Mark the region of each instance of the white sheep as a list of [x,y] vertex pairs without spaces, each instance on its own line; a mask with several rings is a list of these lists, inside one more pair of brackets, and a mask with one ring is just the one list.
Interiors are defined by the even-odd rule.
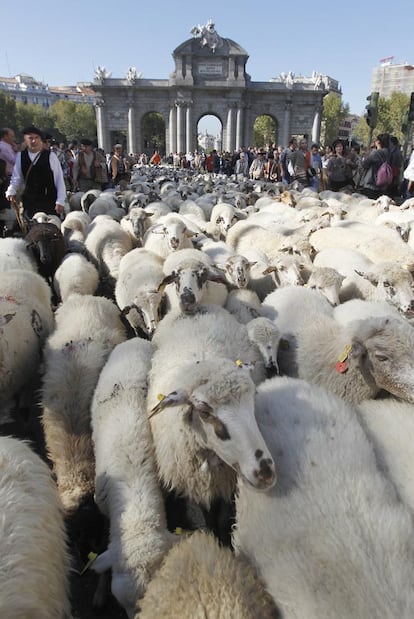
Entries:
[[315,315],[296,332],[296,357],[299,377],[324,387],[352,403],[358,403],[365,399],[374,398],[381,389],[408,401],[414,402],[414,374],[412,370],[414,359],[414,330],[406,320],[390,317],[375,317],[351,322],[342,326],[332,317],[324,315]]
[[183,218],[174,213],[159,217],[156,223],[147,230],[144,236],[143,246],[148,250],[158,254],[164,259],[171,253],[181,249],[193,247],[190,239],[194,236],[195,232],[185,223]]
[[23,400],[26,388],[39,370],[42,357],[42,350],[45,340],[53,330],[55,325],[51,304],[51,290],[44,278],[35,272],[15,269],[11,269],[1,274],[0,285],[0,425],[11,421],[10,416],[16,406],[16,400]]
[[243,288],[241,289],[236,289],[229,292],[225,305],[225,307],[241,324],[246,324],[254,318],[258,318],[261,314],[261,302],[257,294],[252,290]]
[[412,475],[413,446],[412,439],[414,428],[414,405],[409,402],[404,402],[391,397],[382,399],[365,400],[358,405],[357,409],[362,425],[373,444],[379,467],[393,483],[401,500],[411,511],[414,516],[414,487]]
[[263,358],[264,366],[266,370],[267,374],[273,375],[275,373],[279,373],[278,361],[277,360],[279,343],[281,338],[279,330],[273,321],[264,317],[258,317],[249,321],[246,325],[248,335],[251,342],[257,346]]
[[84,242],[91,219],[88,214],[82,211],[73,211],[68,213],[61,225],[61,230],[65,241],[66,247],[70,250],[72,250],[72,244],[75,242],[80,243]]
[[0,616],[6,619],[70,619],[69,589],[69,555],[61,505],[54,481],[48,466],[25,442],[9,437],[1,436],[0,441],[0,501],[1,505],[0,546]]
[[100,276],[110,278],[116,281],[118,276],[119,264],[123,256],[133,248],[133,243],[129,234],[115,221],[106,218],[99,220],[95,219],[89,228],[85,241],[86,248],[97,261],[99,265]]
[[224,202],[219,202],[213,206],[210,216],[210,222],[219,226],[223,238],[226,238],[228,231],[235,222],[241,219],[246,219],[247,215],[246,213],[232,205]]
[[310,289],[319,290],[334,307],[340,304],[339,294],[345,277],[339,273],[336,269],[329,267],[321,267],[315,266],[312,270],[306,285]]
[[172,534],[168,534],[162,494],[158,483],[153,444],[146,408],[147,386],[147,376],[151,363],[152,347],[149,342],[137,337],[117,345],[109,357],[100,375],[93,398],[91,408],[92,434],[96,463],[96,484],[95,499],[100,511],[110,519],[110,540],[108,548],[94,562],[93,569],[99,573],[112,569],[112,592],[130,617],[134,617],[137,602],[144,592],[154,572],[171,545]]
[[118,305],[136,333],[139,328],[148,336],[152,335],[160,318],[160,307],[163,297],[163,291],[160,286],[164,279],[163,261],[160,256],[144,248],[136,248],[127,253],[122,259],[119,266],[119,274],[115,289],[115,298]]
[[330,317],[333,313],[333,307],[320,291],[302,287],[295,286],[277,289],[269,294],[262,303],[261,314],[274,322],[280,333],[282,340],[280,344],[278,360],[281,373],[293,376],[297,376],[297,361],[296,356],[297,334],[302,326],[313,322],[315,317],[323,316]]
[[385,619],[411,619],[414,606],[414,527],[411,512],[398,500],[394,487],[378,469],[372,446],[359,422],[356,411],[340,399],[315,386],[299,380],[275,377],[259,386],[256,401],[256,417],[276,463],[279,482],[266,493],[259,494],[240,478],[236,500],[236,524],[233,530],[233,542],[236,552],[252,561],[285,617],[312,619],[371,619],[376,616]]
[[53,284],[54,290],[59,300],[63,302],[67,300],[72,293],[94,295],[97,290],[99,283],[99,275],[95,266],[83,255],[79,253],[68,253],[64,258],[54,275],[53,280]]
[[8,238],[0,238],[0,272],[12,269],[30,270],[37,273],[37,262],[32,252],[28,250],[24,239],[20,238],[6,237]]
[[254,384],[245,368],[236,365],[255,364],[254,372],[259,383],[263,378],[263,362],[257,348],[249,341],[245,327],[221,307],[203,307],[194,315],[168,315],[161,321],[153,339],[155,347],[149,379],[148,410],[159,413],[150,417],[160,479],[165,487],[173,489],[208,509],[216,498],[230,500],[234,488],[236,470],[257,488],[264,489],[274,482],[273,462],[268,459],[265,443],[257,431],[252,407]]
[[351,299],[335,307],[333,313],[334,318],[339,324],[344,325],[356,320],[360,320],[372,317],[388,317],[390,316],[398,319],[405,320],[403,316],[399,313],[397,309],[385,301],[371,301],[360,299]]
[[374,263],[360,252],[355,250],[340,248],[324,249],[315,256],[314,263],[315,267],[330,267],[334,269],[344,277],[339,295],[341,302],[356,298],[361,298],[376,301],[386,301],[405,313],[411,310],[414,304],[413,280],[410,269],[414,269],[414,263],[410,265],[403,265],[388,261],[381,261]]
[[49,337],[44,348],[45,371],[43,376],[42,393],[42,418],[48,455],[53,465],[62,502],[67,513],[73,513],[84,501],[93,497],[95,477],[94,470],[94,459],[90,423],[90,406],[99,375],[110,353],[115,346],[126,339],[125,331],[120,318],[120,313],[115,304],[106,298],[72,294],[56,311],[56,329]]
[[404,243],[399,233],[385,226],[374,226],[357,222],[349,221],[345,221],[333,227],[325,228],[317,230],[311,234],[309,239],[314,248],[318,251],[331,248],[343,248],[357,250],[374,262],[390,261],[394,261],[404,264],[411,264],[414,260],[414,251]]
[[182,311],[191,313],[201,304],[216,304],[223,307],[227,299],[228,292],[224,275],[214,268],[207,254],[199,250],[193,249],[182,249],[170,254],[164,262],[163,269],[165,277],[162,283],[169,302],[169,309],[180,307]]
[[142,207],[135,206],[130,208],[128,212],[120,221],[121,227],[127,231],[131,236],[136,246],[142,246],[145,233],[150,226],[150,220],[151,214]]
[[198,617],[237,619],[275,619],[279,617],[275,603],[252,567],[245,561],[234,556],[230,549],[221,547],[212,535],[202,532],[196,532],[181,541],[172,548],[148,587],[146,595],[140,604],[140,611],[134,619],[162,619]]

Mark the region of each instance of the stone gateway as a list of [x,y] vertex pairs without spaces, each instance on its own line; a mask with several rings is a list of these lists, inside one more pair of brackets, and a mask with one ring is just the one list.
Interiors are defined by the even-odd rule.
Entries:
[[167,153],[183,153],[197,150],[197,124],[204,115],[214,115],[222,124],[222,149],[231,152],[243,146],[251,146],[253,142],[253,125],[259,115],[270,115],[275,122],[277,144],[287,145],[291,135],[306,136],[313,142],[319,142],[323,97],[331,91],[340,93],[338,81],[314,72],[311,77],[296,76],[290,71],[266,82],[253,82],[245,69],[249,55],[241,46],[232,40],[218,35],[211,20],[204,26],[194,26],[190,32],[193,36],[177,47],[173,53],[175,69],[168,79],[143,79],[132,66],[123,80],[114,78],[105,70],[99,71],[91,85],[96,94],[96,105],[98,145],[108,153],[121,134],[125,136],[125,146],[129,153],[144,152],[143,123],[146,114],[157,111],[165,122],[165,141]]

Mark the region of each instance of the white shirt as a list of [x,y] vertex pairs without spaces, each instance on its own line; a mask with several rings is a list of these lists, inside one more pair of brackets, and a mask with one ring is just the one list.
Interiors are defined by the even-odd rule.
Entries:
[[[52,172],[57,193],[56,204],[64,205],[66,197],[66,188],[64,180],[62,168],[56,154],[52,151],[49,152],[49,161]],[[23,188],[25,179],[22,172],[21,163],[21,153],[19,152],[17,156],[11,179],[10,184],[6,192],[6,197],[15,196],[20,189]],[[33,162],[41,151],[34,153],[28,151],[29,158]]]

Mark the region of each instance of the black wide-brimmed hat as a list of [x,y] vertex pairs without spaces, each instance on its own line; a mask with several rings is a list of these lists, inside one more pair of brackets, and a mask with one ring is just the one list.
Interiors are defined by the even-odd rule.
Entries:
[[23,129],[23,135],[33,134],[38,135],[41,137],[43,136],[43,132],[39,129],[33,125],[29,125],[29,126]]

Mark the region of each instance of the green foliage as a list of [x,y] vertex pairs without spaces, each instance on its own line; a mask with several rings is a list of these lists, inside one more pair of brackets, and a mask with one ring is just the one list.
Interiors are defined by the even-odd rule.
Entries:
[[7,127],[11,128],[16,131],[16,103],[13,98],[7,95],[0,91],[0,127]]
[[272,144],[276,143],[276,122],[271,116],[267,115],[261,115],[256,118],[254,123],[253,130],[253,143],[254,147],[264,147],[268,144]]
[[325,96],[323,101],[322,124],[322,128],[323,142],[326,144],[332,144],[334,140],[338,138],[339,132],[339,128],[342,122],[349,113],[349,105],[342,103],[341,96],[332,92]]
[[[401,144],[404,140],[404,136],[401,127],[405,116],[409,107],[409,96],[400,92],[393,92],[388,100],[379,96],[378,105],[378,120],[374,132],[374,136],[383,133],[388,133],[397,137]],[[355,135],[364,145],[368,145],[369,135],[370,131],[364,117],[361,117],[354,131]]]
[[95,141],[97,134],[96,119],[94,107],[92,105],[83,103],[79,104],[72,101],[68,101],[60,100],[53,104],[49,110],[49,114],[53,121],[55,128],[70,141],[77,139],[88,138]]
[[165,123],[161,114],[156,112],[152,112],[145,115],[143,119],[143,136],[145,148],[150,150],[157,149],[162,153],[165,153]]

